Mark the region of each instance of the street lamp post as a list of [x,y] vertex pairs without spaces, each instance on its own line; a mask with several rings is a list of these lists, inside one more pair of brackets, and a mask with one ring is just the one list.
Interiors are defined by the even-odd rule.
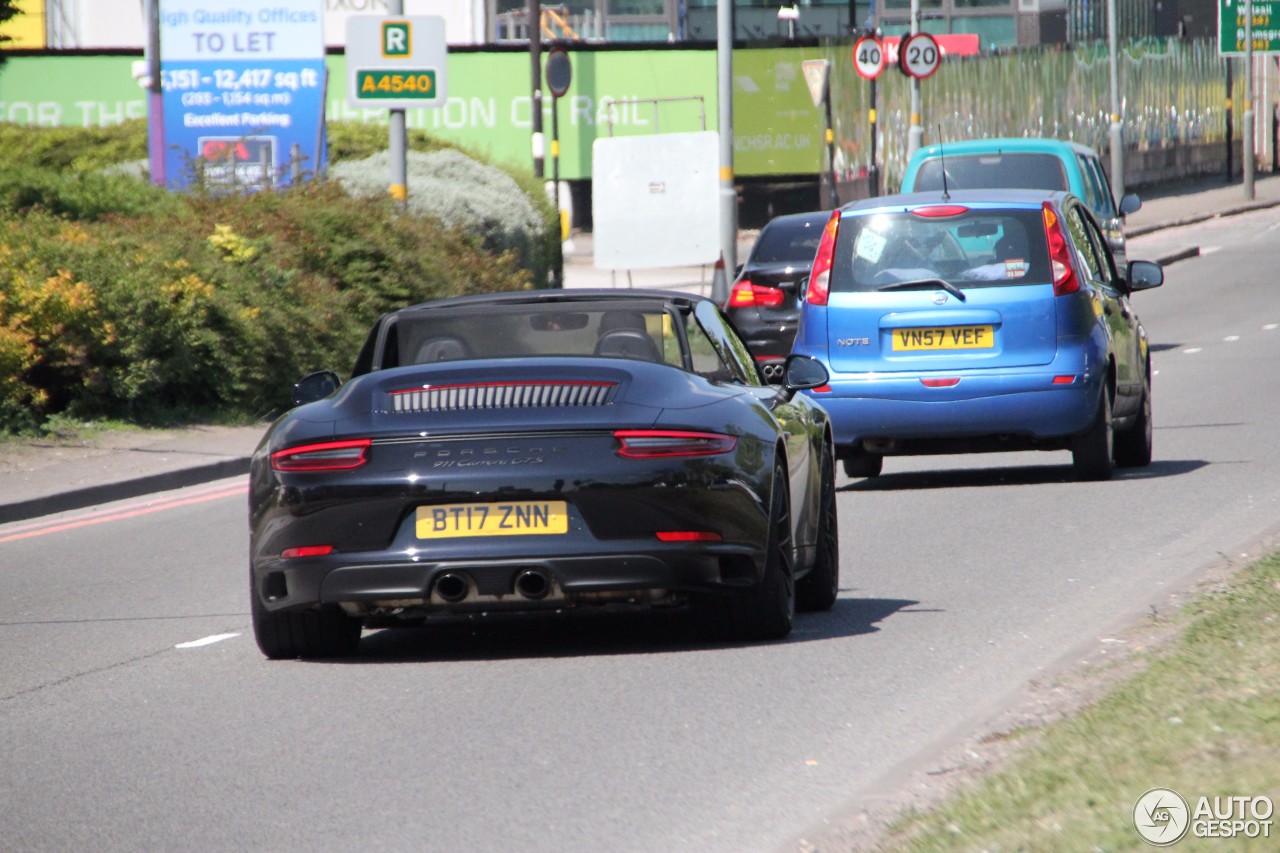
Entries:
[[1244,0],[1245,20],[1245,66],[1244,107],[1242,131],[1242,159],[1244,194],[1246,200],[1253,200],[1255,196],[1254,178],[1255,160],[1253,88],[1253,35],[1252,30],[1253,4],[1252,0]]
[[[719,169],[721,251],[726,270],[733,271],[736,267],[737,221],[736,192],[734,181],[734,145],[732,111],[733,0],[717,0],[718,119],[720,160]],[[712,299],[722,304],[729,294],[716,290],[728,290],[718,275],[713,282]]]
[[1111,202],[1118,206],[1125,193],[1123,132],[1119,91],[1118,62],[1117,0],[1108,0],[1109,57],[1111,116],[1109,132],[1110,145],[1111,181],[1114,197]]
[[[907,153],[908,159],[921,147],[923,140],[923,134],[921,96],[921,80],[913,75],[911,82],[911,92],[910,105],[911,111]],[[920,0],[911,0],[910,7],[910,35],[916,35],[920,30]],[[899,50],[901,50],[905,42],[899,42]]]

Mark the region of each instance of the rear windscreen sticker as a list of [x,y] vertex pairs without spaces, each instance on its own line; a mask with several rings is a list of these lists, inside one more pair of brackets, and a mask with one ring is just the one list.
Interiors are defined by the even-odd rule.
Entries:
[[878,263],[884,251],[887,241],[885,237],[868,229],[864,229],[859,233],[855,246],[855,253],[857,257],[864,259],[871,263]]

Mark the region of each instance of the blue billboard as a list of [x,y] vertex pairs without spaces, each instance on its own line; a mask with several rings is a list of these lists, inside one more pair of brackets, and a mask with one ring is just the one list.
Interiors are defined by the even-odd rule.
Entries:
[[159,11],[165,185],[177,190],[196,183],[208,189],[257,189],[283,185],[325,169],[324,110],[326,84],[322,0],[275,0],[269,6],[248,0],[161,0]]

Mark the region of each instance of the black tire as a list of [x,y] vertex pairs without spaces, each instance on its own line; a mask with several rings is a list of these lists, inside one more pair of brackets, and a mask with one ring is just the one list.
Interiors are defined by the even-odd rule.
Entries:
[[1110,479],[1114,471],[1115,436],[1112,419],[1112,402],[1109,390],[1103,387],[1093,425],[1085,432],[1075,437],[1072,442],[1073,466],[1077,479],[1085,481],[1101,481]]
[[796,590],[793,571],[794,562],[788,482],[784,469],[780,466],[774,469],[765,570],[760,583],[749,592],[704,600],[708,625],[715,637],[735,641],[765,641],[783,639],[792,631],[796,609]]
[[1127,468],[1150,465],[1153,453],[1153,426],[1150,376],[1148,372],[1138,413],[1130,428],[1116,434],[1114,440],[1114,459],[1117,467]]
[[842,461],[844,473],[850,478],[871,478],[879,476],[882,472],[884,456],[880,454],[872,454],[860,449],[854,452],[854,455],[845,457]]
[[839,585],[838,517],[835,484],[835,467],[830,447],[824,449],[821,464],[817,538],[815,560],[810,572],[796,584],[797,606],[801,611],[826,611],[831,609],[838,597]]
[[352,654],[358,646],[362,628],[361,621],[348,616],[336,605],[324,605],[315,609],[297,611],[271,612],[262,605],[255,590],[251,590],[251,608],[254,633],[259,650],[269,659],[316,658],[342,657]]

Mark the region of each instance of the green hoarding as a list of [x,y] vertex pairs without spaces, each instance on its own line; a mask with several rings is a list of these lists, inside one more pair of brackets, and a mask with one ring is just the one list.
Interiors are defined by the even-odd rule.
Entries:
[[[593,141],[606,136],[714,130],[718,127],[716,52],[712,49],[597,50],[570,51],[573,70],[571,88],[557,103],[560,140],[562,179],[590,178]],[[739,177],[815,174],[822,170],[824,157],[822,113],[813,107],[801,70],[802,60],[826,56],[816,48],[737,49],[734,53],[734,107],[735,171]],[[51,126],[102,126],[146,116],[145,93],[133,76],[142,73],[141,56],[27,56],[12,53],[0,70],[0,121]],[[484,153],[496,161],[532,164],[529,56],[524,51],[458,51],[448,54],[448,98],[435,109],[406,110],[406,124]],[[387,122],[385,109],[355,109],[346,105],[346,67],[343,55],[326,57],[329,74],[326,102],[329,120]],[[550,149],[552,97],[545,93],[543,129]]]

